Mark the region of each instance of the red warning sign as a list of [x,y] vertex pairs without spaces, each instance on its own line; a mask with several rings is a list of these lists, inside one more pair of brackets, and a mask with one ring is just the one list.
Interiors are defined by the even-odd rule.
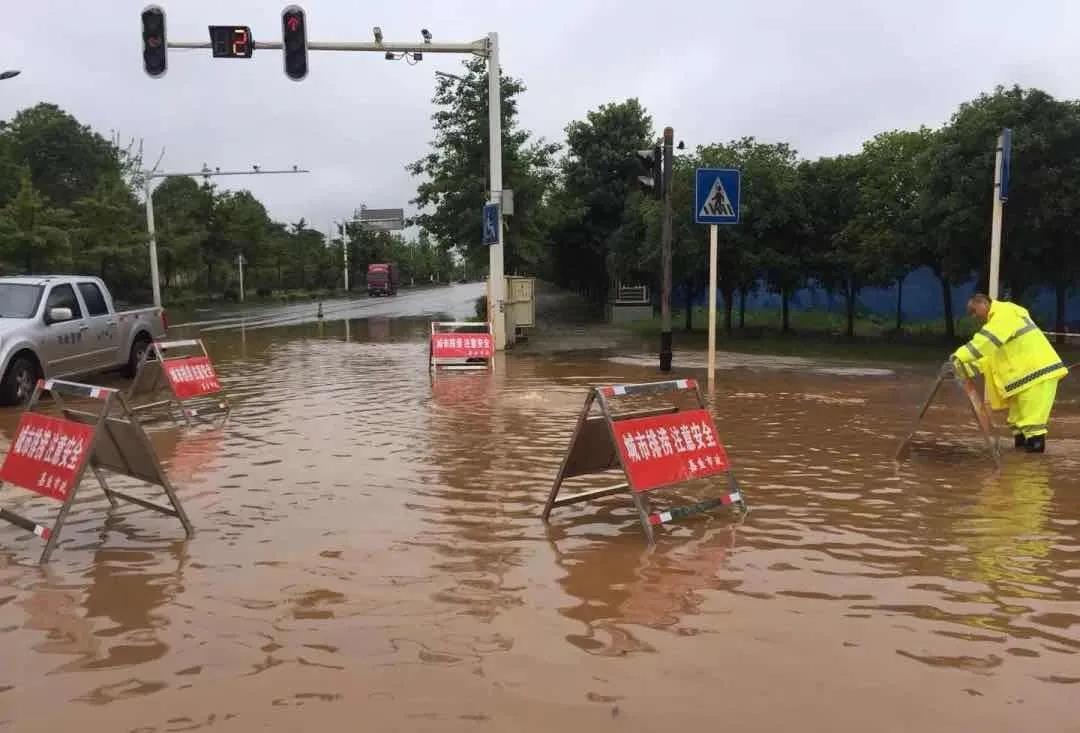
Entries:
[[668,414],[615,421],[612,425],[617,445],[631,488],[636,492],[642,492],[694,479],[704,478],[729,471],[730,464],[726,451],[718,439],[712,415],[704,408]]
[[60,501],[65,501],[82,469],[94,436],[94,428],[89,425],[37,413],[26,412],[21,417],[13,443],[0,469],[0,479]]
[[184,358],[164,360],[163,365],[167,377],[177,398],[182,400],[207,395],[215,394],[221,391],[221,386],[210,359],[206,356],[193,356]]
[[432,356],[437,359],[469,359],[474,358],[491,359],[494,351],[493,341],[490,333],[433,333],[431,346],[432,350]]

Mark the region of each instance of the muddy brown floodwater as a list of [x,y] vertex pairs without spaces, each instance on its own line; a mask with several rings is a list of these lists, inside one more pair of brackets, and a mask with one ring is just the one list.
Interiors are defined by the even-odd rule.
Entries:
[[[0,526],[0,731],[362,730],[369,731],[1080,731],[1080,391],[1075,376],[1063,383],[1047,456],[1006,453],[1002,471],[993,471],[958,400],[933,411],[911,461],[898,467],[891,458],[932,378],[927,370],[815,371],[781,362],[723,370],[711,405],[753,511],[738,527],[726,510],[665,526],[655,551],[646,553],[632,504],[620,495],[556,511],[547,527],[538,518],[589,384],[657,379],[651,366],[571,355],[501,359],[494,373],[428,378],[424,319],[360,313],[357,318],[240,329],[205,325],[203,333],[236,408],[228,425],[187,430],[158,426],[152,435],[197,531],[187,542],[176,522],[129,507],[106,517],[107,503],[87,482],[50,566],[36,566],[39,540]],[[44,519],[55,507],[12,488],[1,490],[0,502]],[[0,415],[0,450],[5,452],[18,414]],[[664,504],[697,495],[693,486],[656,495]]]

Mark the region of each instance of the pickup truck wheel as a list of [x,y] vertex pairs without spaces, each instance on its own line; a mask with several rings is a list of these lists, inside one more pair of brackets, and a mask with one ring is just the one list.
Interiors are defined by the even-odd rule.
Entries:
[[39,375],[37,365],[34,360],[26,356],[18,356],[11,363],[0,384],[0,404],[7,406],[23,405],[28,402],[34,390]]
[[146,352],[149,348],[151,343],[150,339],[144,336],[140,336],[134,342],[129,356],[129,360],[125,371],[128,378],[134,378],[138,371],[139,366]]

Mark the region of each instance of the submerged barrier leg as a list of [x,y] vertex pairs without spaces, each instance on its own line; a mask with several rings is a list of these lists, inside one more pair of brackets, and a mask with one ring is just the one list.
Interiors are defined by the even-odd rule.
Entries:
[[650,547],[655,546],[655,539],[653,529],[649,519],[649,513],[645,496],[641,493],[631,491],[634,503],[637,509],[644,533],[645,533],[647,542]]
[[917,432],[922,420],[938,392],[946,376],[944,368],[938,374],[933,385],[916,418],[907,437],[902,442],[898,448],[894,458],[897,460],[905,460],[910,452],[911,443],[914,437]]
[[112,508],[116,508],[118,505],[116,499],[108,485],[102,472],[97,466],[92,466],[92,469],[99,484],[105,495],[109,501]]
[[996,467],[1000,469],[1000,456],[997,439],[993,434],[993,429],[991,417],[979,397],[973,383],[969,380],[957,377],[957,386],[970,407],[987,449]]
[[72,488],[68,496],[62,506],[55,521],[52,529],[47,539],[46,545],[40,557],[39,563],[43,564],[47,563],[58,542],[61,530],[72,505],[78,487],[76,483]]
[[542,521],[548,522],[551,511],[556,505],[556,501],[567,471],[567,467],[575,445],[587,420],[595,399],[595,390],[590,390],[580,414],[570,441],[570,445],[562,461],[557,475],[542,513]]

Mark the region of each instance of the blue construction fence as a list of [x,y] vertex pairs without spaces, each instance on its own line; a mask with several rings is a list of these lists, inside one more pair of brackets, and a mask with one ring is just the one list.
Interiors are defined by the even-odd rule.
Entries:
[[[930,322],[944,318],[942,288],[939,280],[930,268],[922,268],[910,273],[903,283],[902,311],[904,325]],[[889,287],[867,287],[860,290],[857,299],[857,310],[860,315],[875,315],[894,320],[896,312],[897,285]],[[798,290],[792,297],[790,306],[793,311],[819,311],[845,313],[846,302],[842,294],[829,295],[823,288],[813,286]],[[1039,324],[1047,331],[1055,327],[1056,297],[1053,290],[1045,288],[1034,292],[1034,297],[1025,298],[1020,304],[1029,309]],[[747,299],[747,310],[780,310],[781,296],[761,287]],[[953,313],[958,318],[964,315],[967,300],[975,292],[975,280],[952,287]],[[1070,330],[1080,331],[1080,294],[1071,294],[1067,302],[1066,321]],[[677,307],[686,301],[677,287],[673,293],[673,302]],[[695,305],[707,305],[707,291],[694,299]],[[720,293],[717,300],[722,308],[723,297]]]

